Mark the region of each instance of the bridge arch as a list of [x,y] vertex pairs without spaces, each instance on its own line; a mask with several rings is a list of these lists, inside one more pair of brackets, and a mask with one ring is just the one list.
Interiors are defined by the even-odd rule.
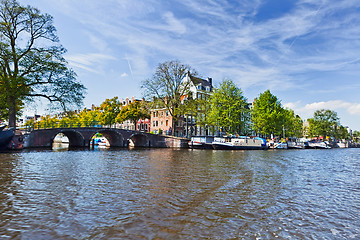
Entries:
[[[90,141],[91,141],[92,137],[97,133],[101,133],[108,141],[110,145],[110,147],[123,147],[124,145],[124,138],[121,133],[118,132],[110,129],[106,129],[100,130],[99,128],[99,131],[94,131],[93,135],[92,135],[89,140]],[[90,146],[90,142],[89,142],[89,143]]]
[[69,148],[85,147],[85,139],[83,135],[78,131],[71,129],[61,129],[63,130],[56,131],[51,138],[51,147],[54,142],[55,137],[60,133],[64,134],[68,139],[69,141]]
[[129,146],[132,147],[150,147],[151,145],[151,143],[148,136],[144,134],[140,133],[135,133],[131,135],[130,134],[129,141]]

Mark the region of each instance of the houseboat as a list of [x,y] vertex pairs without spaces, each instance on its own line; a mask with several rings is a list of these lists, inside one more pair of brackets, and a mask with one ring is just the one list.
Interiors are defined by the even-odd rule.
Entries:
[[213,142],[212,143],[212,147],[217,150],[262,150],[267,149],[266,140],[258,137],[251,138],[246,136],[238,137],[227,136],[225,137],[215,137]]
[[191,139],[188,143],[189,148],[194,149],[213,149],[212,144],[213,140],[214,142],[214,137],[212,136],[193,136],[195,137],[191,137]]

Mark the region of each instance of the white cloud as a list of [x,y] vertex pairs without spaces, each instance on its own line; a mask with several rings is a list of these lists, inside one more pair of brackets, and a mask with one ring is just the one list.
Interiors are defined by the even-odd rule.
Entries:
[[173,13],[172,12],[168,12],[164,14],[164,17],[168,26],[165,27],[165,29],[169,29],[168,30],[178,34],[184,34],[186,31],[186,26],[179,20],[175,18]]
[[334,101],[320,102],[315,102],[310,104],[306,104],[304,108],[308,110],[328,109],[335,110],[340,109],[344,109],[349,113],[352,115],[360,115],[360,103],[354,103],[348,102],[341,100],[332,100]]
[[360,116],[360,103],[349,102],[341,100],[333,100],[329,101],[325,101],[315,102],[303,105],[301,101],[284,103],[284,106],[292,109],[303,118],[305,119],[311,117],[316,110],[325,109],[329,109],[335,111],[339,111],[343,110],[347,112],[349,114],[354,116]]
[[128,75],[128,74],[124,72],[125,73],[123,73],[119,76],[123,77],[127,77]]

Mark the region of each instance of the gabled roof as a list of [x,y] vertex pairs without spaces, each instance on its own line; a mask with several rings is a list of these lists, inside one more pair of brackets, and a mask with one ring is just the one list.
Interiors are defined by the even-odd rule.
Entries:
[[194,85],[196,86],[200,85],[201,86],[201,90],[206,90],[206,87],[210,87],[210,91],[211,91],[213,86],[211,85],[213,84],[209,82],[211,81],[206,80],[193,76],[189,75],[190,78]]

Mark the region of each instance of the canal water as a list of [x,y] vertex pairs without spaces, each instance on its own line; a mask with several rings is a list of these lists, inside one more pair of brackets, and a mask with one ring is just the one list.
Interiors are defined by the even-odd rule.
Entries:
[[231,151],[155,149],[125,150],[28,151],[0,154],[0,239],[360,239],[360,149],[303,150],[271,151]]

